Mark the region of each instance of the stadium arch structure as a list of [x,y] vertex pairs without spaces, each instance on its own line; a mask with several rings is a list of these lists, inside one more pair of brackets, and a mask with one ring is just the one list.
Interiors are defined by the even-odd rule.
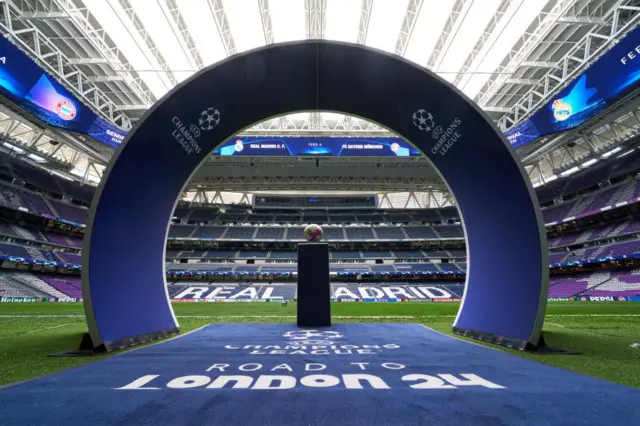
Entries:
[[427,70],[401,58],[363,46],[317,40],[272,45],[229,58],[197,73],[176,87],[150,109],[129,134],[108,167],[93,200],[83,250],[83,296],[89,332],[94,347],[109,350],[130,346],[180,332],[167,294],[164,254],[170,219],[182,190],[201,162],[222,143],[254,124],[275,116],[302,111],[332,111],[362,117],[394,131],[424,153],[446,181],[460,211],[467,240],[468,272],[464,298],[453,326],[456,333],[515,347],[537,346],[540,340],[548,289],[548,251],[541,214],[530,181],[501,132],[480,109],[453,86]]

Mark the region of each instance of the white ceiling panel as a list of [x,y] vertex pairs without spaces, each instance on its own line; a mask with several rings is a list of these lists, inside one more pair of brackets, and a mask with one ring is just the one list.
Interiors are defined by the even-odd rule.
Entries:
[[146,0],[129,0],[138,18],[139,18],[170,69],[178,82],[183,81],[194,73],[193,65],[188,57],[188,53],[183,50],[172,28],[167,19],[167,15],[163,11],[158,2]]
[[359,23],[361,12],[362,0],[327,0],[326,11],[326,24],[325,35],[328,40],[332,40],[355,43],[357,40]]
[[88,9],[101,26],[122,52],[129,62],[134,70],[140,75],[142,79],[157,99],[161,98],[171,87],[171,83],[166,79],[166,75],[162,75],[156,71],[160,68],[159,64],[153,63],[149,60],[150,52],[134,38],[131,32],[135,32],[122,9],[118,3],[104,0],[83,0]]
[[262,21],[260,13],[258,1],[254,0],[221,0],[224,7],[225,14],[231,30],[237,51],[239,53],[265,45],[265,39]]
[[389,52],[394,52],[404,18],[409,0],[373,0],[371,13],[365,45]]
[[460,19],[462,20],[455,30],[452,36],[453,40],[439,62],[436,65],[436,71],[446,72],[442,77],[449,81],[453,81],[456,77],[456,72],[460,70],[475,45],[503,0],[474,0],[466,12]]
[[442,30],[453,7],[456,0],[439,0],[436,8],[434,3],[428,2],[424,2],[416,19],[405,54],[406,58],[420,65],[425,66],[437,42]]
[[305,12],[304,1],[300,0],[269,0],[270,14],[274,39],[276,43],[298,40],[302,40],[306,38],[305,18]]
[[521,37],[523,29],[527,29],[550,0],[523,0],[517,4],[516,9],[512,14],[507,13],[503,19],[506,22],[500,26],[500,30],[496,29],[492,35],[491,42],[487,42],[481,60],[474,66],[478,73],[469,75],[461,81],[460,87],[470,98],[474,98],[502,61],[510,50],[517,42]]
[[211,11],[207,0],[176,0],[181,16],[187,26],[195,45],[205,67],[210,65],[226,57],[226,52],[218,31],[214,17]]

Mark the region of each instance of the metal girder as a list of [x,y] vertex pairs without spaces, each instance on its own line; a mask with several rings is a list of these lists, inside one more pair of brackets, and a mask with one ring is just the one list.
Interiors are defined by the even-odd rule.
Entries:
[[557,62],[545,61],[524,61],[520,63],[520,67],[523,68],[527,68],[546,69],[546,68],[550,69],[554,69],[558,68],[558,66]]
[[542,82],[541,81],[540,79],[536,79],[516,78],[510,78],[506,80],[505,79],[505,84],[527,85],[538,85]]
[[69,65],[109,65],[110,63],[107,59],[101,58],[71,58],[69,61]]
[[[122,22],[134,41],[153,66],[153,62],[157,63],[164,74],[169,83],[166,89],[171,90],[178,82],[165,59],[161,53],[131,4],[129,0],[117,0],[122,8],[125,14],[135,29],[135,32],[131,32],[125,22]],[[161,76],[165,86],[167,84]],[[147,56],[147,51],[152,57]],[[119,14],[118,17],[122,20]]]
[[[458,86],[462,79],[468,71],[474,72],[476,70],[469,70],[482,52],[487,42],[491,37],[499,23],[501,21],[511,4],[520,0],[502,0],[502,1],[481,35],[474,46],[454,80],[454,85]],[[483,53],[486,55],[487,52]]]
[[576,167],[581,169],[604,160],[616,161],[615,149],[619,155],[629,148],[631,143],[635,144],[640,132],[640,122],[638,118],[640,111],[640,100],[634,104],[634,110],[627,111],[613,119],[594,127],[592,130],[581,135],[575,134],[568,143],[538,155],[525,160],[526,166],[538,174],[531,179],[535,184],[552,180],[554,176],[559,176],[563,173]]
[[614,42],[636,27],[640,21],[640,10],[626,8],[622,3],[617,6],[608,10],[603,16],[609,20],[610,24],[593,30],[586,35],[567,52],[559,63],[557,69],[551,70],[542,78],[540,83],[534,86],[512,106],[512,111],[500,119],[500,126],[505,129],[512,127],[527,117],[549,101],[557,92],[565,87],[578,75],[586,69],[612,46]]
[[60,22],[64,25],[73,25],[100,57],[84,56],[69,59],[69,65],[108,65],[118,76],[122,77],[122,82],[129,91],[135,102],[137,100],[149,106],[156,100],[138,75],[133,73],[126,65],[128,61],[111,40],[103,29],[99,27],[89,10],[85,7],[78,7],[73,0],[53,0],[46,3],[39,3],[44,7],[53,7],[70,17],[67,21]]
[[577,128],[560,134],[556,136],[549,136],[544,143],[532,145],[533,151],[526,150],[526,145],[522,151],[530,151],[525,155],[521,155],[523,164],[530,164],[539,158],[565,145],[573,144],[578,140],[592,133],[600,134],[610,123],[615,122],[620,123],[624,122],[631,130],[640,126],[640,124],[636,119],[637,112],[640,107],[640,96],[636,93],[632,93],[597,117]]
[[399,35],[395,47],[395,53],[400,56],[404,56],[406,50],[409,43],[416,20],[423,4],[424,0],[409,0]]
[[372,8],[373,0],[362,0],[361,10],[360,13],[358,30],[357,43],[360,44],[364,44],[366,40],[370,19]]
[[[379,200],[378,208],[385,209],[412,209],[439,208],[453,206],[451,199],[448,194],[436,190],[416,191],[410,190],[401,192],[379,191],[371,191],[377,193]],[[196,188],[185,191],[181,197],[183,201],[191,203],[206,204],[229,204],[251,206],[251,200],[256,194],[249,190],[227,191]],[[329,190],[326,194],[332,194]],[[265,194],[263,191],[259,194]]]
[[8,40],[16,45],[42,67],[51,73],[54,77],[101,117],[125,129],[130,128],[131,124],[129,119],[124,114],[116,112],[113,102],[100,88],[88,81],[88,76],[76,65],[70,65],[69,59],[49,38],[33,25],[33,21],[22,19],[23,11],[12,0],[0,0],[0,30]]
[[273,44],[274,42],[274,38],[272,29],[271,16],[268,0],[258,0],[258,3],[263,27],[263,31],[266,45]]
[[202,69],[204,65],[201,57],[187,25],[183,19],[178,6],[175,0],[157,0],[159,5],[163,12],[186,57],[193,69],[198,70]]
[[0,149],[12,151],[12,155],[20,157],[26,161],[39,163],[45,161],[48,169],[64,172],[85,163],[106,160],[95,156],[95,152],[84,146],[74,139],[70,139],[54,131],[41,129],[10,111],[6,109],[0,109],[0,135],[3,143],[7,142],[16,148],[0,147]]
[[235,44],[222,2],[221,0],[208,0],[209,8],[212,14],[223,45],[226,52],[227,56],[231,56],[237,53],[237,50]]
[[506,113],[510,112],[510,108],[506,107],[487,107],[483,109],[485,112],[492,113],[492,112],[497,113]]
[[[640,13],[630,12],[625,6],[628,0],[620,0],[610,8],[605,8],[605,3],[591,2],[583,3],[581,7],[577,6],[563,9],[547,16],[547,20],[551,20],[554,26],[567,13],[583,13],[588,17],[594,14],[611,23],[610,25],[595,28],[578,40],[574,41],[567,39],[563,44],[573,46],[567,51],[562,53],[562,58],[555,68],[548,69],[545,75],[538,78],[540,82],[530,87],[525,95],[518,95],[518,101],[514,104],[510,104],[511,112],[502,117],[499,122],[499,127],[505,130],[516,124],[550,100],[553,95],[563,88],[576,76],[590,65],[610,47],[612,42],[619,38],[635,27],[640,17]],[[522,54],[512,61],[513,67],[506,69],[498,69],[507,73],[492,77],[485,87],[489,85],[496,89],[510,80],[509,71],[512,75],[518,70],[519,64],[530,56],[531,51]],[[478,95],[480,106],[486,106],[494,94],[486,90]],[[565,23],[561,26],[574,25],[574,29],[565,32],[575,33],[580,29],[584,29],[585,23],[569,24]],[[562,48],[562,43],[556,43],[554,48],[549,48],[552,54]],[[514,97],[511,96],[501,102],[507,102]],[[554,22],[549,16],[556,17]]]
[[426,68],[437,72],[452,42],[454,41],[457,30],[462,24],[467,13],[471,6],[472,2],[468,2],[464,0],[457,0],[450,11],[441,33],[427,62]]
[[145,105],[141,104],[139,105],[116,105],[116,109],[120,111],[132,111],[143,112],[147,110],[149,108]]
[[478,94],[475,99],[478,104],[484,107],[501,88],[504,82],[509,76],[514,74],[523,62],[540,62],[535,59],[529,59],[529,57],[543,39],[547,37],[552,30],[563,16],[571,12],[573,6],[577,4],[580,0],[558,0],[554,6],[549,10],[544,10],[536,17],[533,31],[524,33],[516,43],[511,51],[507,54],[505,60],[501,63],[496,70],[497,74],[491,77],[485,84]]
[[71,16],[63,12],[57,12],[50,11],[46,12],[26,12],[23,14],[23,18],[28,19],[36,19],[40,20],[47,19],[71,19]]
[[253,127],[242,132],[241,135],[246,136],[251,136],[286,135],[291,136],[296,135],[335,136],[339,135],[346,136],[354,135],[363,136],[375,136],[390,137],[394,135],[387,130],[370,122],[348,116],[338,115],[327,118],[325,114],[321,113],[310,113],[302,119],[297,119],[298,116],[284,116],[280,117],[260,123]]
[[98,82],[110,82],[121,81],[125,81],[123,77],[119,76],[93,76],[95,77],[90,77],[89,76],[88,81],[93,83]]
[[187,191],[196,189],[211,190],[246,191],[308,190],[321,191],[333,190],[352,191],[380,191],[385,190],[389,191],[424,190],[429,186],[435,186],[434,182],[418,177],[355,177],[333,176],[269,176],[252,178],[236,177],[214,177],[200,178],[196,175],[187,186]]
[[307,39],[323,39],[325,34],[326,24],[326,0],[305,0],[305,21],[306,35]]

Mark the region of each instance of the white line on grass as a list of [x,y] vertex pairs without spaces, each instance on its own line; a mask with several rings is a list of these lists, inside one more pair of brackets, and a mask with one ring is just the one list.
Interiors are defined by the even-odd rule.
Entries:
[[64,324],[58,325],[44,328],[27,331],[28,332],[18,333],[19,334],[27,334],[45,331],[48,330],[54,329],[67,326],[69,325],[73,325],[70,323],[66,323]]
[[[373,319],[377,318],[396,319],[434,318],[455,318],[455,315],[408,315],[386,316],[382,315],[378,316],[346,315],[338,316],[334,315],[332,318],[340,319],[357,318]],[[245,315],[178,315],[177,318],[267,318],[296,318],[296,315],[255,315],[251,316]],[[4,315],[0,314],[0,318],[85,318],[85,315],[60,314],[20,315],[14,315],[10,314]],[[640,314],[550,314],[545,317],[549,318],[554,317],[640,317]]]

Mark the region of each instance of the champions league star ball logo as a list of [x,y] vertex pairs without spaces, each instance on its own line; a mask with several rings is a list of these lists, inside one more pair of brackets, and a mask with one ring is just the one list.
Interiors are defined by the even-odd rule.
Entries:
[[77,111],[74,105],[70,102],[66,100],[61,100],[56,106],[56,112],[58,116],[64,120],[68,121],[72,120],[76,117]]
[[425,132],[433,130],[435,127],[435,121],[433,115],[429,112],[423,109],[419,109],[413,113],[412,118],[414,126],[420,130]]
[[215,128],[220,122],[221,115],[219,111],[215,108],[209,107],[201,112],[198,122],[201,129],[205,131],[209,131]]
[[332,339],[339,339],[345,337],[338,332],[332,331],[306,330],[296,330],[294,331],[289,331],[283,334],[283,337],[291,339],[291,344],[300,345],[331,345],[335,343]]

